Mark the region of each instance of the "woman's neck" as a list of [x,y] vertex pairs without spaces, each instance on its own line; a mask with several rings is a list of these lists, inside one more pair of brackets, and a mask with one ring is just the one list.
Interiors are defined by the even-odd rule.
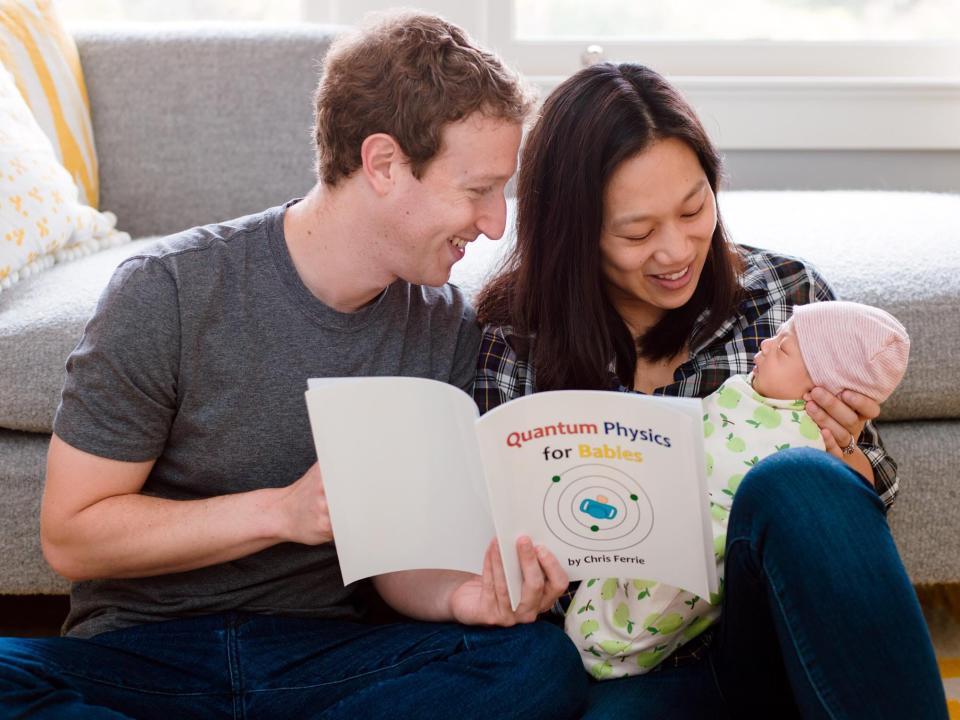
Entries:
[[666,312],[641,301],[632,301],[615,298],[611,298],[614,308],[627,327],[632,337],[639,338],[660,321]]
[[638,356],[633,382],[633,389],[648,394],[652,393],[656,389],[671,384],[674,380],[675,371],[688,359],[688,349],[686,345],[681,351],[669,358],[652,361]]

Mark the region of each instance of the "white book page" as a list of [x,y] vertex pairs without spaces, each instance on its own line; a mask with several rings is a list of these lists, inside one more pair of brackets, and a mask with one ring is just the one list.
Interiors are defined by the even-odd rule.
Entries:
[[[650,400],[684,412],[690,417],[694,429],[693,438],[693,458],[700,458],[695,463],[700,485],[708,500],[710,495],[706,471],[706,461],[703,432],[703,400],[696,398],[683,398],[660,396],[645,396]],[[713,525],[710,517],[708,501],[706,511],[702,516],[704,537],[709,540],[704,545],[704,555],[709,573],[709,586],[712,592],[717,593],[719,582],[717,571],[714,544],[709,541],[713,535]],[[705,594],[701,597],[710,597]]]
[[513,603],[517,600],[521,574],[513,543],[521,533],[550,548],[572,580],[612,576],[653,579],[686,589],[705,597],[718,589],[709,516],[709,501],[704,477],[700,415],[695,405],[681,399],[675,408],[663,401],[632,394],[589,391],[543,392],[514,400],[486,414],[478,421],[478,435],[486,463],[486,478]]
[[457,388],[431,379],[378,377],[309,381],[306,401],[330,512],[336,547],[344,583],[392,571],[435,568],[481,573],[484,553],[494,534],[474,426],[478,412],[472,398]]

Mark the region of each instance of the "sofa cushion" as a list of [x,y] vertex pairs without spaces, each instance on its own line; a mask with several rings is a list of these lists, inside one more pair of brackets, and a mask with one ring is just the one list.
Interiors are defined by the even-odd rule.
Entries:
[[812,262],[843,299],[879,306],[902,321],[912,339],[909,363],[904,381],[883,406],[883,420],[960,418],[960,352],[960,323],[956,317],[960,300],[960,195],[896,192],[735,192],[720,196],[722,212],[733,240],[802,257]]
[[23,99],[14,79],[4,67],[0,66],[0,166],[4,169],[0,174],[0,289],[6,289],[19,280],[58,262],[72,260],[100,249],[130,241],[129,235],[114,228],[116,217],[109,213],[102,213],[78,201],[78,186],[56,157],[53,147]]
[[16,84],[42,130],[51,143],[58,162],[63,165],[77,184],[80,203],[98,208],[98,167],[88,100],[83,74],[76,46],[60,20],[56,5],[48,0],[3,0],[0,4],[0,59],[16,80]]
[[[960,322],[956,319],[960,300],[960,196],[926,193],[821,191],[811,192],[736,192],[720,193],[721,213],[732,241],[806,258],[821,272],[842,299],[876,305],[894,314],[905,326],[911,337],[910,361],[904,381],[883,406],[883,420],[960,418],[960,352]],[[473,296],[509,244],[482,239],[468,248],[465,259],[454,266],[452,280]]]
[[76,345],[101,293],[113,271],[120,262],[151,243],[151,239],[143,239],[114,247],[69,263],[56,265],[43,273],[25,279],[0,294],[0,366],[3,370],[0,380],[0,427],[39,432],[51,432],[53,415],[59,401],[66,358]]

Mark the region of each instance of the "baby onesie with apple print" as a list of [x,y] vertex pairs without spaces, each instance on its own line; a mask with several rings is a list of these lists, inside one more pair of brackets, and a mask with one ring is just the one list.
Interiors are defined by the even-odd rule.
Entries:
[[567,611],[564,630],[577,646],[586,669],[598,680],[648,673],[679,647],[702,633],[720,617],[727,521],[734,494],[747,471],[764,457],[787,448],[800,447],[824,448],[818,425],[805,413],[803,400],[780,400],[764,398],[753,390],[750,375],[734,375],[716,391],[703,400],[703,429],[715,554],[720,582],[719,593],[705,599],[681,589],[651,580],[622,578],[596,579],[581,582]]

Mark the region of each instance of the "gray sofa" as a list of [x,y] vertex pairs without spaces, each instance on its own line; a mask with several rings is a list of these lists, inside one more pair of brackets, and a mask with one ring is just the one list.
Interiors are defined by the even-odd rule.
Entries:
[[[0,594],[62,593],[68,586],[43,563],[38,540],[38,516],[48,438],[62,380],[64,360],[76,343],[114,266],[156,236],[265,208],[304,193],[312,184],[311,100],[318,65],[334,29],[306,26],[294,28],[225,28],[88,32],[77,37],[91,102],[100,167],[102,208],[117,213],[119,226],[140,240],[35,275],[0,293]],[[956,306],[960,297],[960,197],[905,193],[744,193],[723,194],[720,205],[735,241],[773,248],[812,259],[845,297],[883,306],[901,318],[914,338],[911,365],[903,385],[887,403],[881,427],[884,440],[901,467],[901,496],[890,516],[894,534],[914,583],[960,581],[960,492],[955,469],[960,463],[960,325]],[[454,280],[470,291],[477,289],[506,244],[480,240],[455,268]]]

